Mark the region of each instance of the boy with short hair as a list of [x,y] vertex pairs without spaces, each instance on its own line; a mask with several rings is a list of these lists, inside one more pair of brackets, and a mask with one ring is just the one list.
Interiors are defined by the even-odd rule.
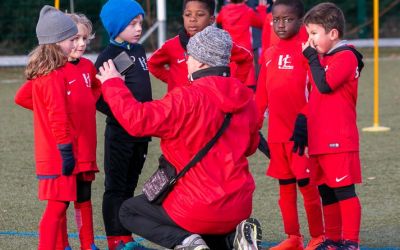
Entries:
[[[208,26],[213,24],[215,20],[214,12],[215,4],[215,0],[183,0],[183,14],[184,28],[179,31],[178,35],[173,38],[166,41],[161,48],[155,51],[149,59],[148,64],[150,72],[157,78],[166,83],[169,91],[178,86],[183,86],[189,83],[186,63],[187,59],[187,53],[186,46],[190,38],[197,33],[201,31]],[[255,79],[248,80],[248,72],[253,69],[253,57],[251,52],[233,43],[231,54],[231,74],[250,87],[255,85]]]
[[[105,190],[103,197],[102,212],[109,249],[114,250],[118,244],[132,242],[131,232],[127,231],[121,224],[118,216],[120,207],[123,202],[132,196],[137,185],[138,179],[144,164],[146,158],[150,137],[134,137],[127,133],[113,115],[102,97],[97,101],[97,109],[101,112],[107,115],[106,122],[104,154]],[[135,61],[135,67],[131,68],[125,75],[125,84],[138,101],[143,102],[152,101],[152,96],[149,73],[147,68],[146,55],[143,47],[137,43],[141,36],[144,11],[140,4],[133,0],[108,0],[102,8],[100,15],[103,25],[110,37],[110,43],[99,55],[95,64],[96,68],[101,67],[106,60],[115,58],[118,54],[124,51]]]
[[312,161],[313,172],[318,185],[322,200],[326,234],[326,241],[317,249],[341,249],[350,250],[359,249],[359,235],[361,219],[361,206],[355,190],[355,184],[362,183],[359,153],[359,139],[356,121],[356,108],[358,81],[363,66],[362,55],[343,39],[345,20],[342,10],[332,3],[321,3],[312,8],[305,16],[304,21],[310,38],[303,46],[303,54],[308,60],[312,75],[313,90],[310,96],[307,118],[309,155]]
[[274,250],[282,250],[286,249],[297,250],[303,250],[303,239],[300,229],[297,207],[297,186],[302,194],[309,227],[309,231],[312,238],[306,248],[308,250],[314,250],[324,239],[324,233],[322,217],[321,204],[316,185],[310,181],[310,161],[307,155],[298,155],[292,151],[294,143],[290,139],[297,114],[306,106],[308,97],[309,83],[307,74],[308,68],[307,62],[302,55],[301,44],[306,41],[300,31],[302,27],[302,18],[304,14],[304,6],[302,0],[276,0],[272,10],[274,31],[279,38],[278,44],[268,49],[265,54],[257,87],[256,98],[259,113],[258,115],[259,125],[261,129],[265,110],[268,109],[268,143],[272,157],[266,174],[279,180],[279,203],[285,232],[288,237],[278,245],[269,249]]

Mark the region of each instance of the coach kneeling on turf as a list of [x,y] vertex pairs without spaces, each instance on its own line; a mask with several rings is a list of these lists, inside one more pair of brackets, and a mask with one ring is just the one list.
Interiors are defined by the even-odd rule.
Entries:
[[188,59],[187,63],[191,85],[175,89],[159,100],[143,103],[138,102],[124,85],[122,77],[116,70],[111,60],[105,63],[97,76],[103,84],[102,89],[104,99],[109,105],[115,117],[126,130],[134,136],[153,136],[161,138],[161,149],[164,156],[179,172],[210,140],[220,128],[227,113],[232,114],[229,125],[207,154],[178,181],[161,205],[156,205],[149,202],[144,195],[139,195],[124,202],[120,210],[120,219],[123,226],[130,231],[166,248],[181,249],[258,249],[261,238],[261,229],[256,219],[248,219],[252,211],[252,198],[255,185],[246,157],[254,153],[259,143],[258,131],[256,121],[257,113],[252,91],[230,75],[228,66],[232,42],[228,33],[220,29],[210,26],[192,37],[187,46]]

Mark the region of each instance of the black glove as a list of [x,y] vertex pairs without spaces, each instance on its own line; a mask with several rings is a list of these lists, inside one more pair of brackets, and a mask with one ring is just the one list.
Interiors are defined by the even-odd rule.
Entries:
[[266,140],[261,132],[262,131],[259,131],[260,141],[258,147],[259,150],[266,156],[270,159],[270,152],[268,144]]
[[303,52],[303,54],[309,61],[309,63],[311,63],[315,61],[316,59],[318,62],[318,54],[317,50],[313,48],[311,46],[307,47]]
[[295,123],[293,134],[289,141],[294,141],[293,152],[296,153],[297,151],[300,156],[304,155],[305,147],[308,146],[307,122],[307,120],[306,116],[302,114],[298,114]]
[[72,144],[58,144],[57,146],[60,152],[62,159],[62,174],[66,176],[68,176],[72,174],[75,166],[75,161],[73,152],[72,148]]

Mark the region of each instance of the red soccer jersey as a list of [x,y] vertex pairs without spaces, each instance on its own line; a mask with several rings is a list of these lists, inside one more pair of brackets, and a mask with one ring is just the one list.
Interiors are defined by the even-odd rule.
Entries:
[[54,71],[48,75],[28,81],[19,89],[15,97],[15,102],[24,107],[33,110],[34,114],[35,147],[36,169],[37,175],[52,175],[61,173],[61,159],[60,154],[56,146],[58,144],[73,143],[74,154],[78,164],[75,166],[74,173],[89,171],[98,171],[96,163],[96,115],[95,104],[97,99],[101,93],[101,84],[95,77],[96,71],[92,63],[85,58],[81,58],[79,63],[75,65],[68,63],[64,66]]
[[[179,36],[175,36],[175,37],[165,42],[162,47],[155,51],[149,59],[148,64],[149,71],[157,78],[168,84],[168,91],[169,91],[178,86],[183,86],[189,84],[186,60],[186,52],[179,40]],[[247,85],[255,85],[255,79],[248,79],[248,72],[254,68],[253,63],[253,57],[251,52],[242,47],[238,46],[234,43],[231,53],[231,74]]]
[[359,151],[359,139],[358,130],[356,122],[356,109],[358,82],[359,73],[358,66],[358,61],[353,52],[349,50],[344,50],[331,55],[326,55],[320,58],[321,66],[325,68],[325,76],[326,82],[333,91],[325,95],[319,92],[313,80],[312,81],[312,89],[309,100],[307,120],[309,139],[309,154],[313,155],[317,154],[338,153],[344,152]]
[[221,25],[224,30],[228,31],[232,38],[232,40],[240,46],[242,46],[251,51],[252,49],[251,35],[250,28],[253,27],[262,28],[266,13],[266,6],[261,6],[263,5],[257,7],[257,12],[255,11],[244,3],[238,4],[228,4],[222,7],[220,12],[217,17],[216,22]]
[[288,40],[280,40],[278,44],[267,50],[264,56],[265,63],[261,66],[261,70],[257,86],[256,97],[256,101],[259,113],[258,114],[259,127],[261,128],[265,110],[268,109],[268,141],[272,143],[287,143],[292,135],[295,121],[297,115],[306,104],[308,95],[308,65],[307,60],[303,57],[301,44],[305,40],[299,32],[297,35]]

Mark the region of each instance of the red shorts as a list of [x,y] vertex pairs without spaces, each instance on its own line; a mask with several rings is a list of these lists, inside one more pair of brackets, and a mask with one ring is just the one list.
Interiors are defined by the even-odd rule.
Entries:
[[57,177],[49,179],[40,179],[39,182],[38,195],[40,200],[47,200],[68,201],[76,201],[77,197],[77,183],[76,185],[77,176],[75,175],[67,176],[61,175]]
[[270,151],[271,157],[270,163],[267,170],[267,175],[278,179],[299,179],[310,178],[310,161],[307,155],[300,156],[296,153],[292,153],[293,146],[293,142],[289,142],[287,143],[268,143]]
[[310,156],[311,162],[312,179],[316,182],[317,185],[326,184],[330,187],[341,187],[359,183],[363,182],[362,181],[361,170],[361,166],[359,156],[359,152],[347,152],[343,153],[332,154],[318,155],[314,155]]

